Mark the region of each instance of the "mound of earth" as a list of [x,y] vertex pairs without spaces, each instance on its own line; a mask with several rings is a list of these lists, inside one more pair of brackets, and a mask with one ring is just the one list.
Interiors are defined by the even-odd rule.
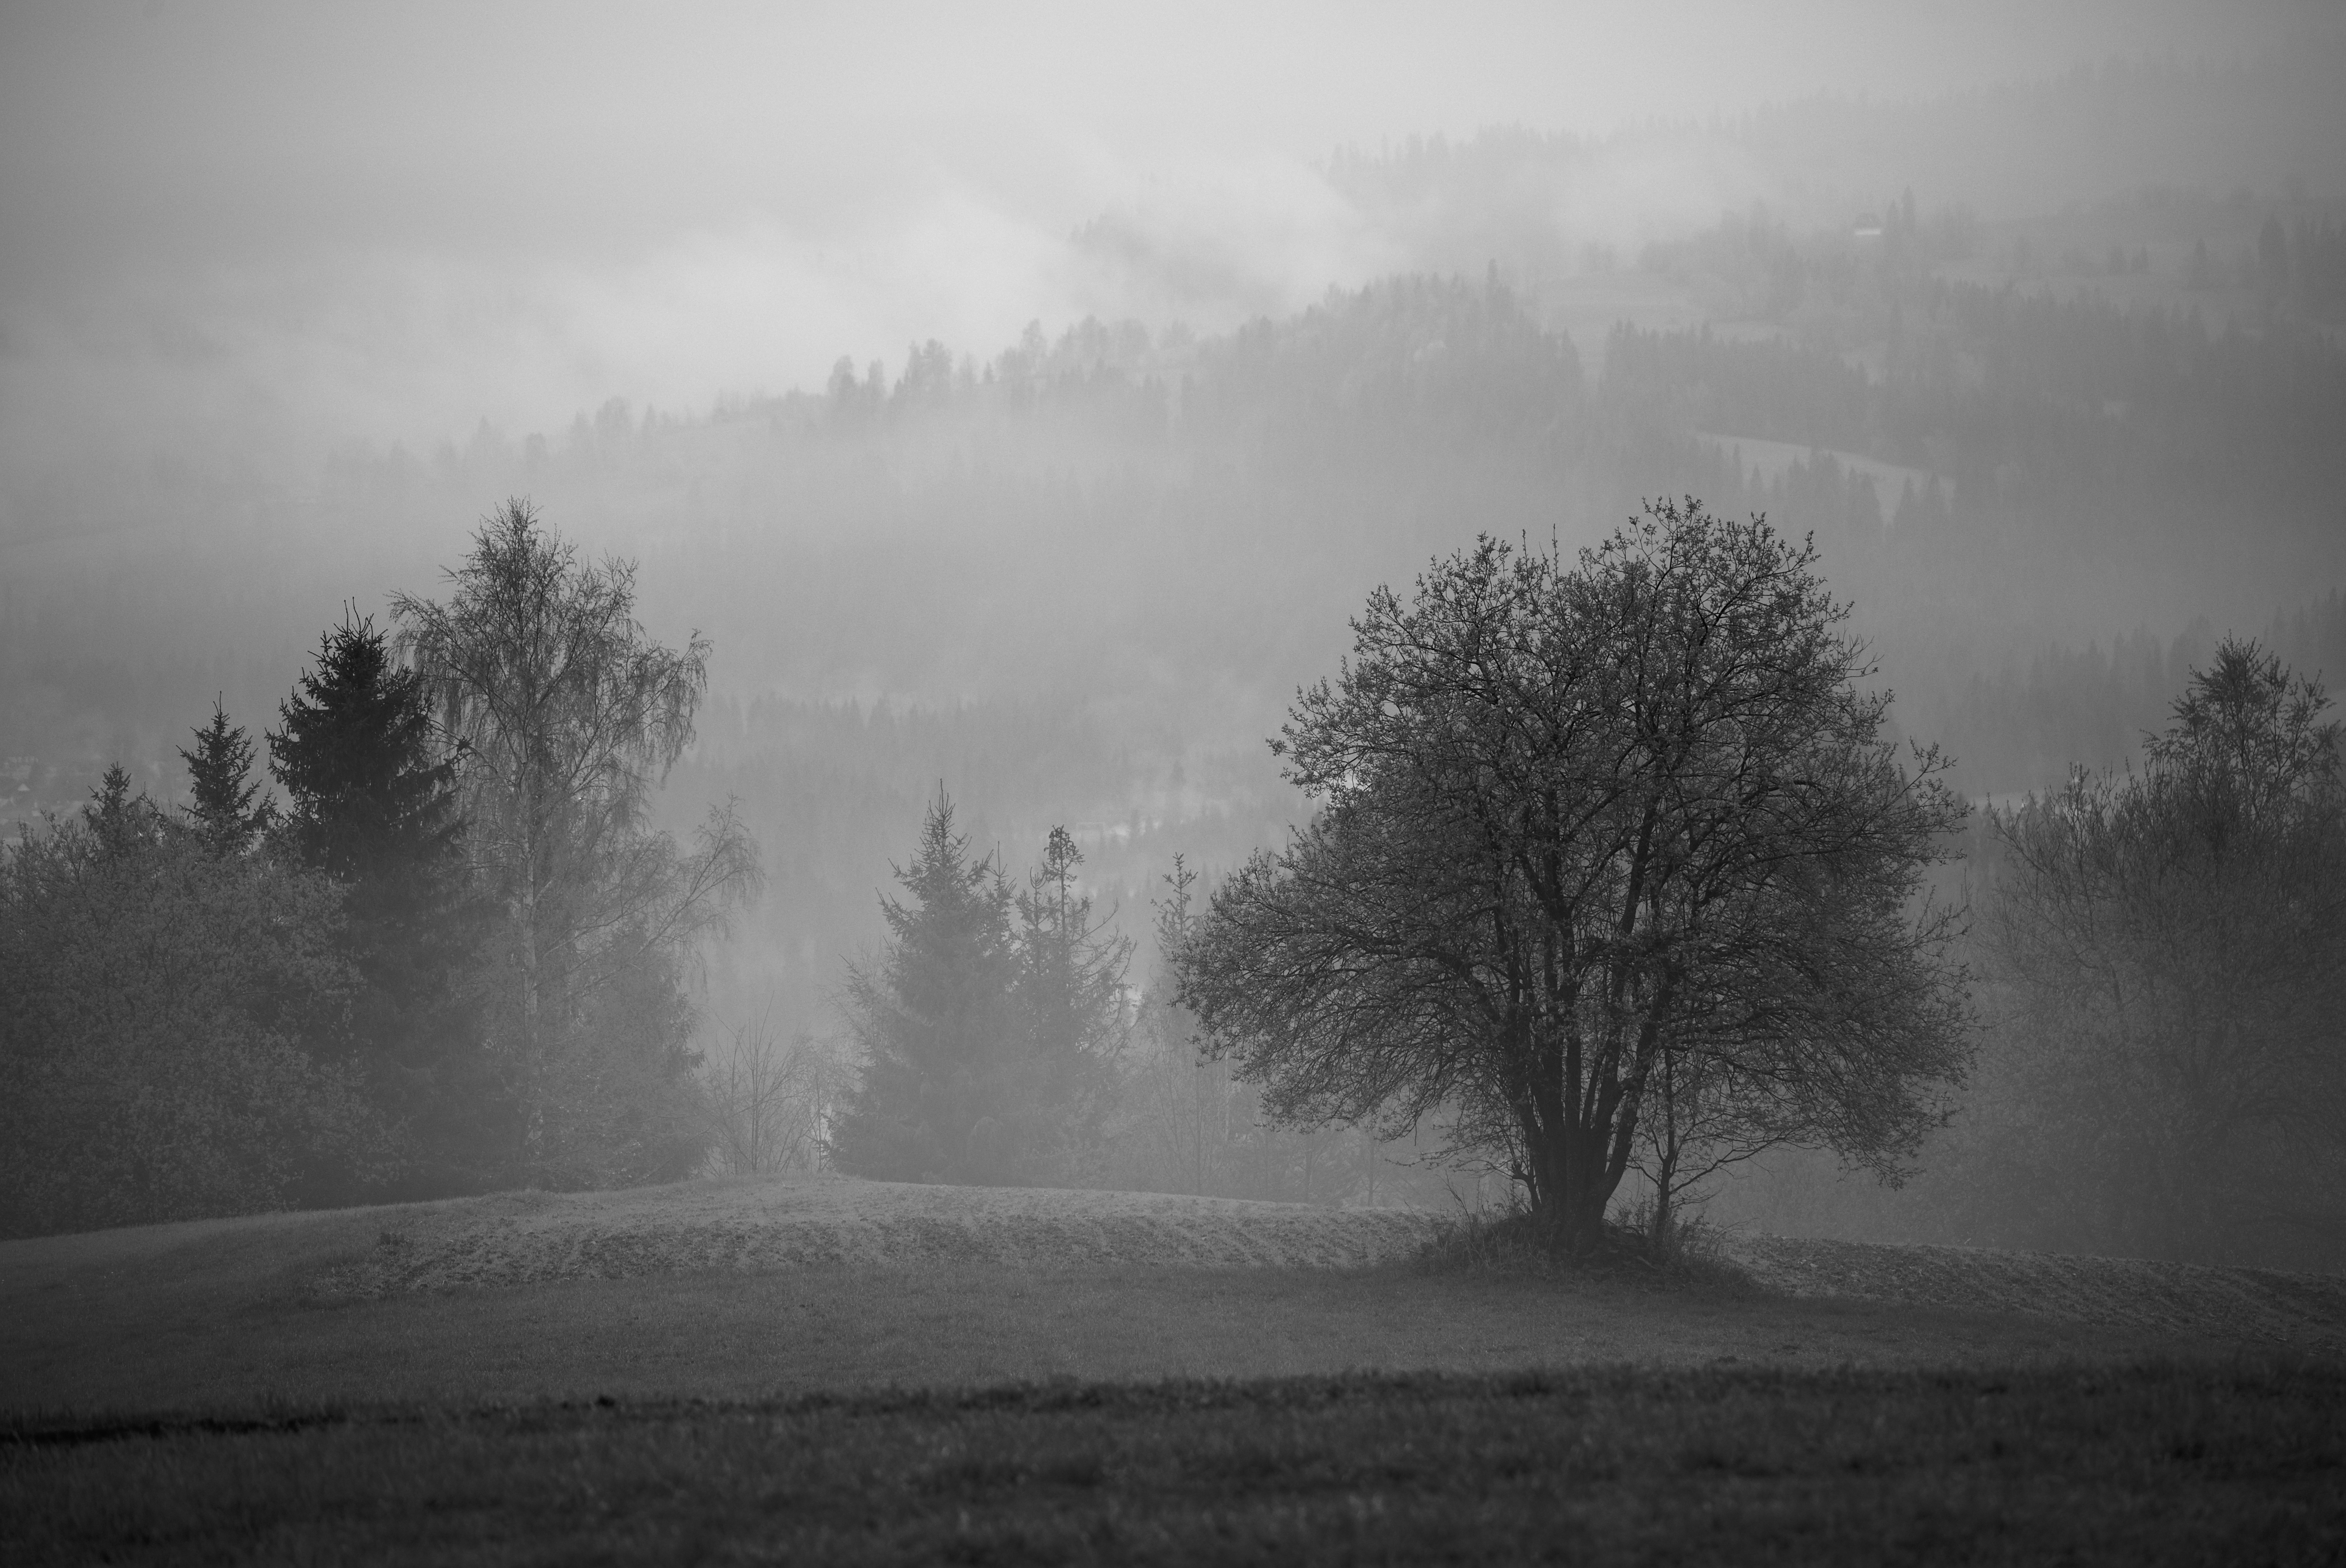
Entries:
[[318,1286],[324,1297],[372,1297],[393,1292],[709,1270],[758,1270],[809,1265],[898,1267],[945,1262],[996,1264],[1028,1269],[1125,1265],[1185,1268],[1359,1268],[1410,1257],[1433,1238],[1438,1221],[1427,1213],[1392,1209],[1352,1210],[1194,1196],[1049,1189],[948,1187],[834,1178],[716,1180],[616,1193],[509,1195],[387,1210],[378,1241],[362,1258],[335,1267]]
[[[522,1193],[382,1209],[372,1244],[311,1276],[311,1291],[323,1300],[576,1279],[819,1267],[917,1268],[946,1263],[995,1265],[1027,1272],[1126,1266],[1183,1268],[1360,1268],[1415,1257],[1443,1232],[1444,1217],[1420,1210],[1359,1210],[1183,1196],[1046,1189],[933,1186],[826,1176],[701,1181],[630,1191],[576,1194]],[[2024,1314],[2121,1328],[2346,1349],[2346,1279],[2130,1259],[1750,1236],[1729,1242],[1725,1258],[1768,1293]]]
[[1765,1289],[1794,1297],[1831,1298],[2028,1314],[2121,1328],[2197,1333],[2334,1349],[2346,1348],[2346,1278],[2146,1260],[1921,1245],[1891,1245],[1754,1235],[1728,1244],[1729,1257]]

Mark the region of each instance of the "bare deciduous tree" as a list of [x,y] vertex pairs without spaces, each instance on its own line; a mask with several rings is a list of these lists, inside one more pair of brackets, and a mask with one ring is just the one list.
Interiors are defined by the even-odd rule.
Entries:
[[774,1032],[769,1019],[736,1027],[705,1054],[702,1078],[714,1125],[710,1166],[715,1174],[740,1176],[815,1172],[826,1167],[825,1147],[831,1119],[852,1077],[840,1054],[803,1033],[785,1044]]
[[1432,568],[1409,606],[1383,588],[1372,596],[1341,677],[1300,695],[1278,748],[1321,809],[1282,853],[1261,853],[1222,886],[1181,958],[1183,991],[1213,1048],[1234,1055],[1274,1116],[1307,1124],[1380,1118],[1392,1133],[1450,1113],[1464,1143],[1504,1153],[1535,1217],[1558,1246],[1589,1247],[1640,1145],[1653,1095],[1695,1070],[1766,1110],[1770,1135],[1818,1142],[1891,1173],[1930,1122],[1919,1091],[1959,1070],[1966,1049],[1962,972],[1945,959],[1953,916],[1915,911],[1922,874],[1964,812],[1926,750],[1909,772],[1882,732],[1889,697],[1856,688],[1870,669],[1804,549],[1764,524],[1719,521],[1693,503],[1658,505],[1576,564],[1489,540]]
[[662,964],[723,923],[728,908],[759,883],[755,847],[729,808],[714,809],[688,850],[645,826],[649,797],[692,738],[694,716],[706,686],[709,643],[696,633],[680,651],[659,645],[636,619],[633,563],[583,561],[576,545],[544,528],[528,503],[513,500],[479,528],[465,563],[450,572],[448,603],[394,595],[400,648],[422,674],[444,735],[460,754],[464,808],[480,871],[503,904],[510,978],[508,1054],[523,1111],[525,1160],[543,1158],[550,1072],[567,1030],[595,991],[629,970],[629,960]]

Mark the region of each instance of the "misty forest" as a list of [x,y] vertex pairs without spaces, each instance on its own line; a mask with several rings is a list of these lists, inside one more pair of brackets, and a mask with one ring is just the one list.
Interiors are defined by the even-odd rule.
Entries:
[[[688,216],[756,158],[578,119],[615,196],[507,119],[523,201],[411,186],[354,130],[334,198],[267,194],[301,159],[228,112],[183,152],[76,133],[62,85],[5,109],[10,269],[0,313],[0,1532],[42,1561],[230,1554],[558,1560],[764,1552],[830,1561],[1970,1560],[2319,1560],[2346,1541],[2346,792],[2337,700],[2346,654],[2346,36],[2315,7],[2239,5],[2031,23],[2002,45],[1914,18],[1821,45],[1831,6],[1783,6],[1787,34],[1700,6],[1708,50],[1620,25],[1590,47],[1571,115],[1481,55],[1515,36],[1495,13],[1438,36],[1474,86],[1311,102],[1231,76],[1226,151],[1150,165],[1141,118],[1205,115],[1173,87],[1069,86],[1081,156],[920,66],[931,102],[893,128],[865,107],[770,168],[774,223]],[[5,73],[95,72],[102,102],[257,78],[221,39],[26,14]],[[758,27],[702,18],[639,68],[705,63],[711,102],[750,91],[719,56]],[[1662,101],[1616,105],[1602,64],[1698,61]],[[464,1436],[464,1461],[401,1426],[416,1409]],[[573,80],[637,68],[573,51]],[[1397,69],[1358,37],[1330,60]],[[135,1475],[136,1503],[73,1503]]]

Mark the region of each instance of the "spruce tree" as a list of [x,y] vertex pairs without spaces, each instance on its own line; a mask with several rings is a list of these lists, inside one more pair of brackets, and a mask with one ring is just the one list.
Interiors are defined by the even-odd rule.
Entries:
[[371,618],[346,615],[342,624],[322,635],[315,664],[280,708],[283,728],[268,736],[274,774],[290,797],[285,835],[301,862],[368,891],[361,901],[389,907],[435,899],[462,851],[454,764],[436,746],[425,697],[418,673],[396,667]]
[[260,792],[260,781],[251,779],[256,749],[244,728],[230,725],[218,696],[211,723],[193,731],[197,743],[193,749],[180,748],[178,754],[189,769],[191,784],[189,820],[205,850],[217,859],[245,854],[270,826],[274,815],[270,801],[255,802]]
[[83,808],[84,816],[99,846],[100,854],[107,859],[119,858],[146,838],[145,797],[134,800],[130,794],[130,776],[118,761],[108,766],[98,786],[91,789],[91,801]]
[[927,813],[918,850],[910,866],[894,868],[905,899],[882,899],[889,941],[877,962],[850,968],[843,1012],[864,1057],[862,1081],[835,1125],[831,1143],[832,1159],[842,1171],[882,1179],[978,1183],[1005,1180],[1015,1166],[1009,1079],[1022,1044],[1013,994],[1018,966],[1008,886],[991,857],[972,860],[966,839],[954,831],[952,802],[942,791]]
[[420,1190],[467,1185],[460,1167],[481,1162],[478,1147],[496,1135],[477,1124],[495,1101],[480,1056],[473,972],[483,932],[482,911],[469,886],[454,763],[438,744],[422,682],[414,671],[398,667],[371,619],[350,614],[323,635],[312,667],[280,707],[281,729],[268,735],[272,771],[289,799],[279,838],[297,863],[331,877],[344,888],[345,950],[367,988],[354,1032],[388,1106],[408,1120],[417,1140]]
[[1031,1176],[1070,1178],[1096,1142],[1099,1125],[1108,1104],[1131,1019],[1125,989],[1133,943],[1094,915],[1094,900],[1076,887],[1083,853],[1064,826],[1052,828],[1041,862],[1017,897],[1019,972],[1016,993],[1029,1049],[1022,1074],[1028,1126],[1020,1143]]

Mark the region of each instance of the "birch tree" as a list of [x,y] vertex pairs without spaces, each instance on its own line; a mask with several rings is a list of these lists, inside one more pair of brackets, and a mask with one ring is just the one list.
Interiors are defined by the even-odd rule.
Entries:
[[727,807],[714,809],[688,850],[647,826],[649,799],[692,739],[695,712],[706,688],[709,642],[696,632],[678,649],[660,645],[635,617],[635,564],[611,557],[595,563],[544,525],[527,502],[512,500],[479,527],[465,562],[449,572],[445,604],[403,594],[392,599],[400,650],[421,674],[444,735],[459,756],[464,811],[478,871],[503,908],[508,999],[506,1055],[520,1106],[524,1163],[545,1160],[550,1079],[567,1032],[597,990],[614,985],[632,957],[665,968],[758,884],[755,846]]

